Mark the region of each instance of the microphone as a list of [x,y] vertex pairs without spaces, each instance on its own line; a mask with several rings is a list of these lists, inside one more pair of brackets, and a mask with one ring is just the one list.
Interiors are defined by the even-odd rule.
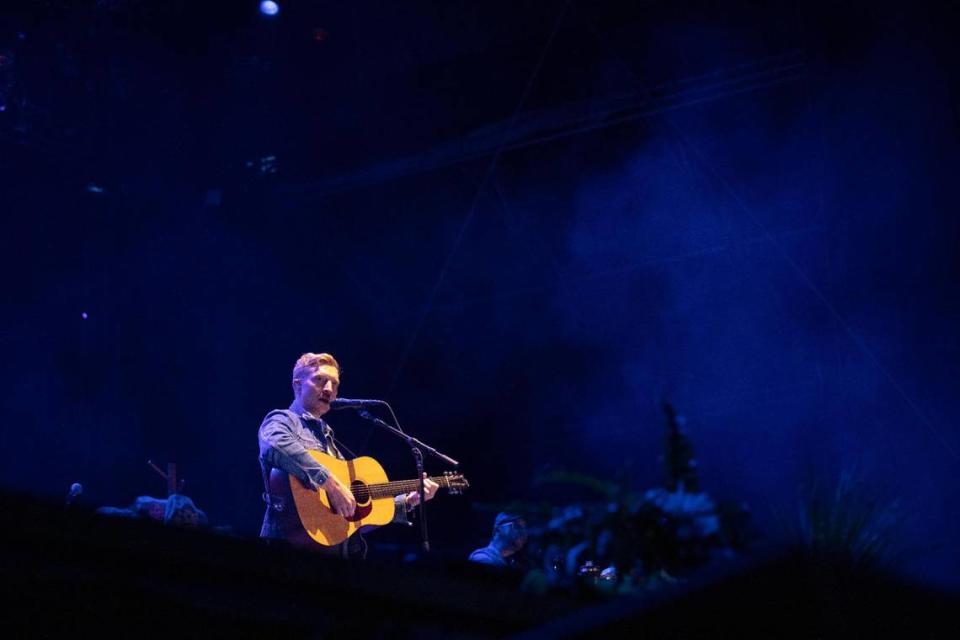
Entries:
[[68,506],[72,504],[83,492],[83,488],[81,484],[75,481],[71,486],[65,500],[65,504]]
[[380,405],[387,404],[383,401],[374,399],[360,399],[338,398],[330,402],[331,410],[350,409],[360,409],[376,405]]

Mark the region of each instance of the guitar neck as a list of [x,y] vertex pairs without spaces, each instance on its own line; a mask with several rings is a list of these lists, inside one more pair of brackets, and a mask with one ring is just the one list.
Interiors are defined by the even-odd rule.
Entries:
[[[368,496],[372,499],[376,499],[396,496],[418,490],[419,488],[419,481],[415,479],[410,480],[392,481],[391,482],[371,484],[353,488],[354,497],[363,498]],[[450,478],[446,476],[428,478],[443,488],[449,489],[451,485]]]

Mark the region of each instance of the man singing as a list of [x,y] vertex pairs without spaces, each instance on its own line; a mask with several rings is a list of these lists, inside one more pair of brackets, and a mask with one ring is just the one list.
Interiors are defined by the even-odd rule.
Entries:
[[[340,381],[340,366],[331,354],[304,353],[297,361],[292,376],[294,399],[288,410],[274,410],[267,414],[259,429],[259,457],[266,489],[264,499],[267,503],[260,536],[272,540],[285,540],[292,544],[348,558],[362,558],[366,553],[366,545],[359,533],[336,545],[327,547],[312,541],[303,529],[289,495],[279,495],[270,492],[269,476],[273,468],[295,476],[306,488],[325,491],[331,508],[344,518],[353,516],[357,503],[350,490],[324,466],[311,457],[307,450],[318,450],[341,460],[345,459],[337,447],[331,427],[321,418],[330,410],[332,400],[336,399]],[[408,522],[406,513],[419,504],[420,496],[418,491],[396,496],[394,522]],[[424,486],[426,500],[432,499],[439,487],[435,482],[425,479]]]

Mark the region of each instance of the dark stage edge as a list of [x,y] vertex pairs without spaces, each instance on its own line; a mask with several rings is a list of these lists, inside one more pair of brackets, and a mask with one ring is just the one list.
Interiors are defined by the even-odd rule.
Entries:
[[5,611],[0,622],[5,637],[62,637],[66,634],[142,637],[234,637],[282,638],[347,637],[451,638],[520,637],[528,638],[597,637],[703,638],[740,636],[793,637],[957,637],[960,598],[834,564],[807,562],[799,555],[781,555],[708,573],[680,588],[646,595],[603,599],[583,593],[522,594],[517,580],[462,562],[370,562],[351,564],[292,550],[267,547],[256,541],[198,531],[182,530],[147,522],[102,517],[86,511],[67,509],[22,496],[2,495],[0,501],[5,516],[2,550],[2,599]]

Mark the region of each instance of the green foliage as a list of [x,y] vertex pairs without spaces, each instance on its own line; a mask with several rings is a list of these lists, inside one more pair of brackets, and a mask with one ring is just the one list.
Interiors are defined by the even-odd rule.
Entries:
[[802,491],[796,511],[795,522],[788,524],[788,532],[794,541],[814,557],[834,558],[862,567],[873,567],[892,562],[896,556],[895,541],[903,520],[899,500],[881,500],[868,494],[854,469],[842,471],[832,491],[823,491],[815,481],[809,488]]
[[550,470],[538,474],[533,481],[534,486],[540,486],[552,484],[566,484],[584,487],[608,499],[615,499],[626,494],[624,488],[615,483],[601,479],[591,475],[563,470]]

